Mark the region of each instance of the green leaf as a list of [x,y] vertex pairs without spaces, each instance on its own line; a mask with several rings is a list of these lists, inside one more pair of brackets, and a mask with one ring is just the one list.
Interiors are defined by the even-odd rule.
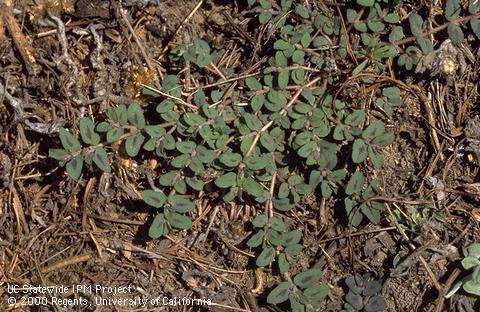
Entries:
[[290,284],[287,282],[283,282],[278,285],[271,291],[267,297],[267,302],[270,304],[278,304],[283,302],[287,300],[290,293]]
[[184,118],[185,122],[190,126],[201,126],[206,123],[206,119],[200,115],[196,113],[187,112],[186,114],[185,112]]
[[380,153],[375,152],[371,146],[369,146],[368,149],[369,157],[374,167],[378,168],[382,166],[384,162],[384,158],[382,154]]
[[480,266],[480,260],[476,257],[470,256],[468,256],[464,258],[461,263],[464,268],[464,269],[468,270],[477,266]]
[[370,60],[366,59],[364,61],[355,67],[356,68],[352,71],[352,75],[356,75],[362,72],[365,68],[369,61]]
[[302,232],[301,232],[297,230],[293,230],[295,231],[291,231],[284,234],[285,238],[285,242],[283,245],[286,247],[294,244],[298,244],[302,238]]
[[334,171],[327,175],[327,179],[330,181],[335,182],[340,182],[344,179],[345,179],[347,172],[347,170],[343,169],[339,169]]
[[125,149],[127,153],[130,157],[136,157],[145,139],[145,138],[142,133],[137,133],[137,134],[129,136],[125,141]]
[[274,49],[279,50],[287,50],[291,48],[292,46],[291,44],[286,41],[282,39],[280,39],[274,42]]
[[178,172],[176,171],[170,171],[160,176],[159,181],[159,183],[163,186],[171,186],[175,184],[178,174]]
[[241,184],[242,189],[248,193],[249,194],[255,197],[263,197],[263,196],[266,191],[262,186],[262,185],[250,177],[249,177],[242,179],[242,186]]
[[210,53],[205,55],[198,55],[195,62],[200,68],[202,68],[211,64],[212,60]]
[[322,302],[326,297],[329,291],[329,288],[327,284],[323,284],[319,285],[316,285],[312,287],[310,287],[304,290],[303,294],[307,299],[308,301],[313,302]]
[[371,31],[376,32],[380,32],[384,30],[385,28],[385,26],[382,22],[378,21],[368,21],[367,24],[368,27]]
[[186,177],[185,180],[186,184],[190,186],[193,189],[197,191],[199,191],[203,190],[204,184],[204,182],[195,177]]
[[274,248],[270,246],[266,246],[262,251],[258,257],[256,261],[256,265],[260,267],[263,267],[269,265],[274,261],[276,253]]
[[355,294],[352,292],[348,292],[345,298],[345,299],[355,310],[356,311],[360,311],[363,309],[364,305],[362,296]]
[[81,173],[83,166],[83,162],[84,160],[82,155],[77,155],[77,156],[70,160],[66,165],[66,170],[70,178],[74,180],[78,180],[81,174]]
[[282,70],[278,75],[278,80],[277,82],[280,89],[283,90],[288,86],[290,73],[288,70]]
[[292,257],[298,256],[301,252],[303,248],[304,247],[300,244],[291,244],[285,248],[285,253]]
[[356,0],[357,4],[358,4],[365,7],[370,7],[374,5],[375,0]]
[[447,0],[446,3],[444,13],[447,20],[451,22],[458,18],[461,12],[461,7],[460,0]]
[[423,20],[421,16],[416,13],[411,13],[408,19],[409,20],[410,28],[411,31],[414,36],[421,36],[421,35],[423,28]]
[[[192,158],[191,158],[190,162],[188,165],[188,166],[194,173],[198,175],[205,171],[205,168],[203,164],[198,157],[194,157]],[[186,163],[186,162],[182,164],[185,165]],[[188,159],[188,155],[184,155],[187,156]],[[180,167],[181,166],[177,167],[180,168]]]
[[[473,276],[474,272],[463,279],[463,289],[467,292],[474,295],[479,296],[480,296],[480,283],[478,283],[478,281],[473,280]],[[480,267],[476,267],[475,271],[480,271]]]
[[384,16],[383,20],[388,23],[398,23],[400,20],[400,18],[398,14],[396,13],[390,13],[385,16]]
[[69,132],[62,127],[59,130],[59,135],[63,148],[70,152],[72,151],[76,151],[81,149],[81,145],[77,138],[74,136]]
[[246,245],[252,248],[254,248],[259,246],[262,244],[264,236],[264,230],[259,230],[258,232],[251,236],[251,238],[247,241]]
[[220,162],[224,164],[225,166],[230,167],[237,167],[240,163],[242,159],[242,156],[239,154],[237,153],[227,152],[222,154],[221,154],[219,158]]
[[283,253],[281,253],[278,258],[278,263],[279,269],[281,274],[285,274],[284,273],[289,271],[289,267],[290,267],[288,260],[286,259],[286,255]]
[[309,13],[305,6],[303,5],[297,5],[295,9],[295,12],[300,16],[305,19],[308,19],[309,17]]
[[176,212],[170,212],[172,213],[168,215],[168,221],[171,226],[176,228],[185,230],[186,229],[190,229],[192,226],[192,222],[191,218],[188,217],[183,215]]
[[260,136],[260,142],[262,146],[270,152],[274,152],[276,149],[277,144],[276,144],[271,135],[267,132],[262,132]]
[[180,152],[184,154],[188,154],[192,153],[195,149],[196,148],[196,144],[192,141],[179,141],[181,142],[176,142],[176,149]]
[[[190,155],[186,154],[181,154],[173,159],[170,163],[173,167],[178,168],[183,168],[187,163],[190,158]],[[194,163],[196,164],[200,163],[198,162]]]
[[345,191],[347,195],[358,194],[362,190],[365,178],[363,174],[359,171],[356,171],[352,176],[347,184]]
[[392,28],[392,30],[389,35],[389,42],[392,43],[393,43],[402,39],[405,37],[402,26],[396,26]]
[[480,39],[480,20],[477,18],[472,18],[470,21],[470,25],[474,34],[475,34],[478,39]]
[[244,113],[244,115],[242,116],[246,124],[250,130],[255,131],[259,131],[261,130],[263,125],[262,124],[258,117],[252,114],[248,113]]
[[177,196],[173,195],[168,196],[168,201],[171,206],[171,208],[175,211],[179,213],[184,213],[192,211],[194,207],[194,203],[191,200]]
[[428,38],[422,37],[421,38],[417,38],[417,42],[421,49],[424,54],[427,55],[433,51],[433,45],[431,41]]
[[480,1],[476,0],[469,0],[468,10],[470,14],[478,14],[476,13],[480,12]]
[[305,32],[302,36],[300,42],[303,48],[307,49],[311,43],[312,41],[312,39],[309,33],[307,32]]
[[118,123],[122,126],[126,125],[128,120],[127,108],[126,107],[124,104],[122,104],[115,108],[115,112],[117,119]]
[[102,147],[97,147],[93,155],[93,161],[97,166],[100,169],[105,172],[110,173],[111,169],[107,154],[104,148]]
[[256,227],[259,228],[263,227],[267,224],[268,220],[268,216],[264,214],[261,214],[257,216],[252,220],[252,224]]
[[248,88],[253,91],[257,91],[262,90],[263,87],[262,86],[258,80],[253,77],[248,77],[246,78],[245,79],[245,83]]
[[372,142],[373,144],[384,147],[389,145],[390,144],[394,141],[395,137],[394,133],[390,132],[383,134],[373,139]]
[[93,122],[90,118],[86,117],[84,117],[80,119],[80,132],[82,139],[86,144],[95,145],[99,143],[100,141],[100,136],[96,133],[95,132],[95,126]]
[[460,44],[464,39],[464,35],[462,29],[458,25],[451,23],[448,24],[447,31],[448,35],[453,44],[456,45]]
[[400,89],[397,87],[387,87],[382,90],[382,94],[388,98],[391,99],[395,99],[400,97]]
[[256,112],[260,111],[265,101],[265,95],[263,94],[258,94],[260,95],[255,95],[252,99],[250,104],[252,108],[253,111]]
[[296,285],[301,288],[304,289],[312,286],[321,279],[323,275],[321,271],[318,269],[313,268],[306,271],[300,273],[295,276],[293,280]]
[[212,150],[209,149],[202,145],[198,145],[196,148],[196,158],[197,158],[203,163],[209,163],[213,162],[216,157],[216,153]]
[[366,312],[375,312],[384,311],[387,309],[387,305],[385,299],[382,297],[377,295],[372,297],[371,297],[365,306],[364,309]]
[[366,115],[364,110],[355,110],[345,118],[345,123],[348,125],[357,127],[358,126],[365,120]]
[[280,67],[285,67],[288,65],[288,61],[284,53],[285,52],[279,51],[278,50],[275,54],[275,64]]
[[344,281],[347,286],[353,293],[357,294],[361,294],[363,290],[363,286],[361,287],[358,286],[354,276],[347,276]]
[[162,127],[158,125],[149,125],[145,127],[145,132],[153,138],[159,138],[165,135],[166,131],[165,128]]
[[301,50],[297,50],[293,53],[292,57],[292,61],[295,63],[302,65],[305,63],[305,52]]
[[299,84],[304,84],[305,76],[305,71],[303,68],[299,68],[292,71],[291,77],[294,83]]
[[353,24],[355,21],[357,17],[358,13],[353,9],[347,9],[346,14],[347,17],[347,21],[351,24]]
[[128,108],[127,114],[129,122],[137,127],[137,128],[142,129],[145,127],[145,120],[143,110],[140,105],[136,102],[135,102],[131,104],[130,104]]
[[383,122],[379,120],[375,120],[363,131],[362,136],[365,139],[372,139],[378,136],[383,134],[385,131],[385,126]]
[[281,199],[277,198],[275,198],[271,201],[273,201],[274,208],[280,211],[288,211],[292,209],[293,208],[293,204],[291,203],[290,202],[289,198],[285,198]]
[[69,155],[67,151],[63,149],[49,149],[49,157],[58,160],[65,160],[67,159]]
[[259,21],[261,24],[265,24],[269,21],[271,17],[271,13],[267,11],[263,11],[259,16]]
[[163,114],[173,110],[174,106],[174,103],[170,100],[163,100],[163,101],[159,103],[156,107],[156,111],[160,114]]
[[374,224],[376,224],[380,223],[381,217],[381,210],[376,207],[378,206],[371,206],[366,204],[362,204],[360,207],[361,212]]
[[480,243],[475,243],[467,247],[467,250],[468,256],[472,256],[475,257],[480,258]]
[[271,9],[271,4],[269,0],[258,0],[258,1],[262,8],[267,10]]
[[367,24],[364,22],[357,22],[353,24],[354,28],[359,31],[363,33],[368,31]]
[[161,208],[164,204],[166,202],[167,198],[163,192],[156,191],[152,190],[144,190],[146,191],[142,191],[141,196],[144,202],[153,207],[157,208]]
[[317,149],[317,145],[315,142],[311,141],[301,147],[298,151],[298,155],[304,158],[306,158],[311,154]]
[[103,122],[98,123],[96,127],[96,131],[99,132],[107,132],[109,130],[110,124],[107,122],[105,121],[101,121]]
[[352,147],[352,158],[353,162],[358,164],[362,162],[367,158],[368,154],[367,146],[363,140],[361,139],[356,139]]
[[150,226],[148,234],[152,239],[155,239],[167,234],[168,230],[166,226],[166,221],[163,213],[161,213],[156,215],[151,225]]
[[174,185],[174,190],[179,194],[185,194],[187,191],[187,185],[184,179],[179,179]]
[[106,138],[108,143],[113,143],[117,141],[121,138],[124,133],[124,129],[122,128],[113,128],[109,130],[108,130]]
[[215,181],[215,185],[219,187],[220,188],[227,188],[232,187],[236,185],[236,181],[237,177],[236,173],[232,172],[228,172],[223,175],[218,177]]
[[281,232],[285,231],[286,227],[285,222],[284,224],[283,220],[278,217],[274,216],[273,216],[269,219],[268,223],[270,226],[270,227],[279,232]]
[[269,164],[269,161],[267,157],[261,156],[247,156],[249,157],[245,157],[244,162],[247,167],[248,168],[255,171],[263,169]]

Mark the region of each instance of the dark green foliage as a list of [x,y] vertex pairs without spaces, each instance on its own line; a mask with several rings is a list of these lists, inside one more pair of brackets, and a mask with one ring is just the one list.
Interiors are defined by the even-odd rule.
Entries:
[[[202,193],[214,193],[226,203],[234,201],[256,206],[257,211],[272,207],[276,211],[258,215],[252,222],[255,228],[245,245],[257,251],[256,265],[263,267],[276,267],[285,277],[294,268],[303,248],[303,228],[296,229],[285,220],[298,212],[303,196],[313,193],[320,198],[343,201],[349,222],[357,227],[364,219],[377,224],[381,221],[383,206],[372,199],[380,193],[380,184],[371,178],[368,169],[383,165],[383,149],[394,141],[395,135],[383,121],[393,116],[396,107],[401,106],[401,92],[397,86],[382,84],[372,92],[369,106],[357,105],[348,90],[337,90],[341,71],[352,73],[352,88],[362,90],[373,86],[374,80],[359,78],[366,72],[381,75],[387,73],[387,63],[393,60],[410,70],[418,63],[420,56],[431,52],[434,48],[429,38],[423,37],[424,21],[417,13],[411,13],[407,21],[401,23],[399,14],[384,1],[359,0],[346,4],[346,23],[359,37],[353,52],[358,64],[333,64],[339,58],[350,60],[341,18],[323,14],[316,6],[290,0],[277,1],[273,7],[269,0],[251,1],[247,3],[258,12],[258,20],[269,32],[265,50],[272,52],[257,73],[234,82],[222,78],[207,86],[201,84],[195,91],[183,86],[184,71],[167,74],[157,84],[159,90],[147,87],[143,93],[151,97],[152,103],[135,103],[109,108],[96,124],[89,118],[80,119],[79,133],[82,143],[71,133],[62,128],[59,134],[63,149],[52,149],[49,154],[65,166],[70,177],[80,180],[84,163],[93,163],[104,172],[116,171],[117,167],[110,164],[114,157],[135,157],[138,162],[155,158],[161,166],[156,182],[162,190],[143,190],[141,197],[155,214],[149,230],[150,237],[157,238],[176,230],[188,230],[193,226],[191,216],[195,208],[193,198]],[[291,309],[301,311],[319,309],[328,290],[328,286],[317,284],[322,276],[320,270],[312,269],[300,273],[273,289],[266,300],[272,304],[289,301]],[[174,68],[188,68],[197,78],[215,69],[228,79],[238,77],[230,68],[214,68],[212,61],[212,50],[207,42],[198,37],[174,48],[169,53]],[[450,0],[448,13],[453,25],[449,31],[456,44],[463,38],[453,22],[459,15],[456,3]],[[397,51],[396,42],[409,35],[416,36],[415,45]],[[154,105],[146,115],[142,106]],[[472,28],[477,26],[472,18]]]
[[345,283],[348,288],[348,292],[345,298],[344,310],[341,312],[351,312],[360,311],[371,312],[386,311],[386,303],[383,297],[378,294],[382,291],[382,286],[379,282],[372,279],[369,274],[362,275],[349,276],[345,279]]

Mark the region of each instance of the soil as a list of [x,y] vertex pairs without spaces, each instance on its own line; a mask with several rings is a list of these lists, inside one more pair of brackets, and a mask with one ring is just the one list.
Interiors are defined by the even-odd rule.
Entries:
[[[140,94],[141,83],[166,75],[170,71],[167,50],[200,37],[211,43],[215,62],[227,62],[232,70],[244,71],[266,51],[256,51],[260,32],[252,19],[253,13],[242,3],[226,1],[207,1],[186,21],[197,1],[123,1],[124,18],[115,1],[49,1],[40,6],[29,0],[15,1],[13,11],[5,9],[10,1],[0,1],[5,29],[0,29],[0,130],[0,310],[14,309],[4,303],[11,295],[6,285],[63,285],[71,288],[62,298],[96,300],[94,292],[73,293],[72,285],[133,286],[127,296],[142,298],[209,298],[216,304],[207,307],[162,305],[144,307],[137,311],[281,311],[289,308],[268,306],[266,296],[277,281],[270,269],[255,270],[253,251],[247,249],[245,242],[252,230],[249,220],[255,208],[246,204],[219,205],[218,201],[202,199],[196,204],[203,210],[195,215],[193,230],[176,232],[164,239],[150,240],[147,233],[152,211],[137,199],[139,189],[135,182],[157,176],[149,159],[128,159],[117,153],[113,158],[114,174],[97,172],[75,182],[67,178],[64,169],[48,156],[48,149],[58,144],[56,133],[59,126],[74,126],[79,112],[104,111],[107,107],[132,100],[148,103]],[[475,58],[465,60],[466,69],[456,78],[437,76],[426,82],[413,81],[431,98],[427,104],[413,92],[402,93],[403,103],[389,124],[398,138],[386,151],[384,168],[370,171],[383,182],[382,196],[389,208],[380,226],[367,225],[354,230],[339,219],[334,202],[311,196],[303,199],[299,218],[288,221],[305,230],[305,251],[295,266],[293,274],[311,266],[321,269],[330,288],[323,311],[341,311],[346,292],[345,277],[352,274],[369,272],[385,285],[382,292],[390,311],[480,311],[479,303],[459,293],[446,301],[439,296],[435,283],[448,290],[463,254],[461,248],[480,238],[479,190],[475,191],[479,165],[475,135],[464,136],[478,113],[479,48],[464,46]],[[67,310],[90,311],[131,310],[120,305],[73,305]],[[12,15],[26,39],[23,52],[15,40],[6,17]],[[426,104],[433,108],[440,148],[435,145],[426,115]],[[59,307],[49,305],[17,306],[19,310],[50,311]],[[3,89],[17,99],[22,107],[14,107],[6,101]],[[55,31],[65,28],[64,43]],[[205,82],[215,81],[206,77],[197,77]],[[124,19],[134,29],[135,39]]]

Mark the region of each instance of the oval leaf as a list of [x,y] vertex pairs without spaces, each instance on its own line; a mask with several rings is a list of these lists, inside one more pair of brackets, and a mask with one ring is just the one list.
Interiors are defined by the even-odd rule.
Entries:
[[81,149],[81,145],[77,138],[72,134],[65,129],[60,127],[59,131],[59,135],[63,148],[67,150],[68,151],[75,151]]
[[137,133],[137,134],[129,136],[125,141],[125,149],[127,153],[130,157],[134,157],[138,155],[140,149],[145,139],[145,138],[142,133]]
[[103,171],[109,173],[111,172],[111,169],[106,151],[103,147],[97,147],[93,155],[93,161],[97,166],[99,168]]
[[287,300],[290,293],[290,284],[287,282],[283,282],[278,285],[271,291],[267,297],[267,302],[271,304],[276,304],[281,303]]
[[174,211],[181,213],[192,211],[194,207],[194,203],[188,199],[173,195],[169,195],[168,201]]
[[73,180],[78,180],[81,174],[81,173],[83,166],[83,156],[81,155],[77,155],[77,156],[70,160],[66,165],[66,170],[70,178],[75,179]]
[[141,195],[142,199],[149,205],[155,207],[155,208],[159,208],[163,206],[167,199],[166,195],[162,192],[160,192],[152,190],[146,190],[141,193]]
[[264,248],[258,257],[256,261],[256,265],[262,267],[266,266],[272,263],[275,258],[276,253],[274,248],[270,246],[268,246]]
[[321,271],[318,269],[313,268],[298,274],[294,277],[294,283],[302,289],[307,288],[312,286],[321,279],[323,275]]
[[80,132],[82,139],[86,144],[95,145],[99,143],[100,141],[100,136],[93,130],[95,130],[95,126],[92,120],[91,119],[87,117],[83,117],[80,121]]
[[168,220],[170,224],[170,225],[178,229],[188,229],[192,227],[192,222],[191,218],[175,212],[173,212],[169,215]]

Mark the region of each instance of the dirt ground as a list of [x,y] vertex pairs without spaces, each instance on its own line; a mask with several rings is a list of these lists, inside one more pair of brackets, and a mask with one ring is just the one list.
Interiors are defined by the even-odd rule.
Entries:
[[[113,174],[98,172],[76,182],[67,178],[64,169],[47,156],[49,148],[58,143],[56,132],[60,126],[71,127],[80,111],[103,111],[114,104],[146,100],[140,95],[141,83],[170,72],[167,52],[170,48],[195,38],[203,38],[211,44],[215,62],[228,62],[230,68],[243,72],[264,54],[256,43],[260,30],[252,21],[252,13],[242,2],[206,1],[189,17],[197,1],[123,0],[121,11],[118,3],[100,0],[71,2],[67,0],[47,1],[14,1],[12,9],[5,0],[0,2],[3,18],[0,27],[0,221],[0,310],[50,311],[60,309],[60,305],[43,305],[28,301],[33,295],[13,294],[7,285],[63,285],[69,287],[68,293],[58,295],[65,300],[86,300],[87,304],[69,305],[66,311],[132,311],[131,307],[99,302],[95,291],[74,291],[73,285],[126,286],[130,289],[114,298],[209,298],[214,306],[164,305],[137,307],[135,311],[282,311],[266,303],[266,296],[276,280],[267,270],[260,275],[254,264],[255,255],[244,244],[253,228],[246,222],[255,207],[236,204],[215,206],[215,201],[205,197],[200,200],[206,214],[199,213],[192,230],[172,233],[166,239],[150,240],[147,233],[152,211],[138,199],[139,190],[136,181],[145,180],[153,174],[147,159],[135,160],[114,156]],[[314,196],[303,198],[302,205],[306,212],[299,225],[305,229],[305,251],[296,268],[313,266],[322,270],[330,289],[323,311],[339,311],[342,307],[346,289],[343,279],[350,274],[370,272],[383,283],[383,295],[390,311],[480,311],[480,305],[460,293],[446,301],[438,293],[450,288],[460,273],[461,247],[480,239],[480,201],[478,133],[480,55],[479,46],[462,46],[467,57],[465,67],[457,77],[438,77],[428,80],[405,81],[424,92],[428,101],[418,95],[417,88],[402,94],[403,104],[388,125],[398,138],[387,150],[384,168],[370,171],[384,183],[383,198],[388,210],[381,225],[368,225],[358,229],[351,228],[338,218],[333,200],[320,201]],[[435,122],[434,132],[427,115],[430,109]],[[406,236],[414,238],[409,245],[403,243]],[[18,299],[16,306],[6,300],[11,297]],[[252,294],[256,286],[263,290]],[[18,101],[7,101],[11,95]]]

